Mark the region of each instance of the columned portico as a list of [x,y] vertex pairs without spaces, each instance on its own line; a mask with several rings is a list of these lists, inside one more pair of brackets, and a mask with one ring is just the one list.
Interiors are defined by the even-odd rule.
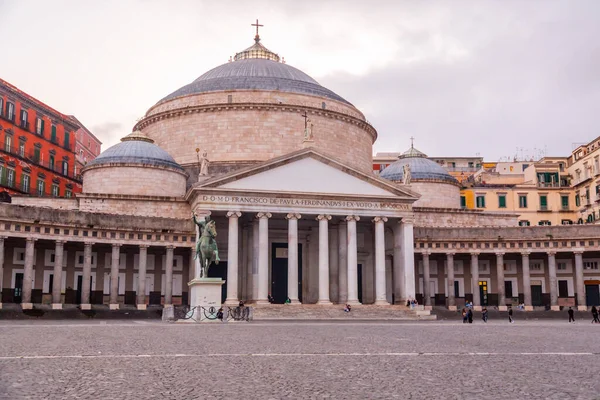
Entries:
[[165,278],[164,307],[172,306],[173,302],[172,303],[173,283],[173,255],[174,246],[166,246],[166,255]]
[[347,303],[351,305],[355,305],[359,304],[358,293],[358,274],[357,267],[358,269],[357,252],[357,223],[360,219],[360,217],[355,215],[346,216],[347,226],[347,278],[348,276],[347,285]]
[[52,309],[62,309],[63,305],[61,299],[61,287],[63,268],[64,241],[58,240],[55,243],[55,256],[53,274],[52,299]]
[[454,257],[454,253],[449,251],[446,255],[447,280],[447,287],[448,309],[451,310],[457,310],[455,295],[455,290]]
[[550,298],[550,302],[551,310],[556,311],[560,310],[558,303],[558,285],[557,281],[556,260],[556,251],[547,251],[548,261],[548,271],[549,281],[550,289],[549,287]]
[[272,217],[272,214],[267,212],[259,212],[256,216],[259,222],[258,243],[258,296],[256,300],[256,304],[268,304],[269,286],[269,233],[268,235],[269,227],[268,219]]
[[237,305],[239,301],[238,288],[238,265],[239,243],[239,218],[242,214],[238,211],[231,211],[227,213],[227,218],[229,219],[228,240],[227,278],[227,296],[225,304],[230,305]]
[[82,280],[81,297],[81,310],[91,309],[90,296],[91,277],[92,255],[92,242],[84,242],[84,260]]
[[347,232],[347,222],[344,220],[339,222],[338,227],[338,303],[345,304],[348,298],[348,264],[347,253],[348,249]]
[[495,252],[496,258],[496,269],[497,285],[498,303],[498,307],[500,311],[506,311],[507,309],[506,303],[505,288],[504,260],[504,252]]
[[399,235],[398,240],[400,244],[399,255],[400,269],[403,274],[404,291],[402,301],[403,303],[408,299],[415,299],[416,292],[415,287],[414,249],[413,219],[409,217],[403,217],[399,224],[401,226],[397,231]]
[[32,287],[34,276],[34,272],[33,268],[34,262],[34,244],[36,239],[30,237],[26,239],[26,243],[24,265],[24,270],[22,292],[22,309],[29,309],[33,308],[32,300]]

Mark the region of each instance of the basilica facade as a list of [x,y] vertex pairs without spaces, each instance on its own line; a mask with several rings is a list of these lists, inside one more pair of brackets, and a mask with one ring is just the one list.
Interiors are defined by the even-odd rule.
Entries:
[[222,302],[235,305],[241,300],[261,306],[271,296],[276,303],[333,304],[402,304],[413,298],[428,307],[436,305],[454,309],[470,299],[476,307],[524,304],[527,309],[576,305],[581,308],[598,303],[600,234],[595,226],[519,227],[517,214],[460,209],[460,183],[413,146],[377,176],[372,171],[372,148],[378,133],[356,107],[303,72],[283,62],[278,55],[263,46],[257,34],[254,45],[236,54],[233,60],[215,68],[157,102],[120,143],[103,152],[83,169],[83,191],[74,198],[38,198],[14,196],[12,204],[0,204],[0,283],[3,304],[21,304],[22,309],[45,306],[53,308],[107,306],[113,309],[188,303],[188,282],[199,274],[195,267],[196,230],[191,216],[208,217],[216,222],[220,263],[209,268],[209,276],[224,278]]

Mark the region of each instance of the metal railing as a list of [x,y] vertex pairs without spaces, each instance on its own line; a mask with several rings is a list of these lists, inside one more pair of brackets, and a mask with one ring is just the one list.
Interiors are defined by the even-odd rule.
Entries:
[[219,321],[223,322],[236,321],[248,321],[252,320],[252,308],[247,306],[229,307],[226,306],[218,307],[213,306],[209,307],[195,306],[197,307],[191,307],[187,305],[174,306],[174,320],[185,320],[197,322],[208,321]]
[[538,184],[537,186],[541,188],[559,188],[561,187],[560,183],[556,182],[538,182]]
[[40,160],[40,155],[34,152],[23,152],[17,147],[4,145],[0,149],[5,152],[19,157],[25,159],[25,160],[49,170],[53,172],[68,178],[78,181],[77,176],[72,172],[67,171],[67,173],[64,173],[61,160],[52,164],[46,161]]

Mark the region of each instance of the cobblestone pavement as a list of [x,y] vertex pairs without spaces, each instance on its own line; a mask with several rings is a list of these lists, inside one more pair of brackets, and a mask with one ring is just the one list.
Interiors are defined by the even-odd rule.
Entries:
[[334,398],[339,399],[393,398],[410,399],[600,399],[599,326],[581,321],[573,325],[562,321],[531,321],[511,324],[501,321],[468,325],[450,322],[397,323],[308,323],[304,322],[211,324],[201,325],[164,324],[152,321],[85,321],[0,321],[0,398],[63,399],[220,399]]

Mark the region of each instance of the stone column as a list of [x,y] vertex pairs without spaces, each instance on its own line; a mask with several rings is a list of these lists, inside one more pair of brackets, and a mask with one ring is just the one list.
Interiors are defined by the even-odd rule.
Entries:
[[375,224],[375,300],[375,305],[388,305],[386,289],[386,274],[385,251],[385,223],[388,219],[385,217],[376,217],[372,220]]
[[147,264],[147,250],[149,246],[144,244],[139,246],[138,267],[138,282],[137,291],[136,295],[137,299],[136,301],[138,310],[146,310],[146,286]]
[[400,221],[401,243],[400,257],[402,265],[400,269],[404,272],[403,276],[404,288],[404,294],[406,297],[402,300],[410,299],[414,299],[416,291],[415,288],[415,263],[414,248],[413,225],[413,221],[412,217],[405,217]]
[[317,216],[317,219],[319,223],[319,287],[317,304],[331,304],[329,297],[329,238],[328,233],[329,229],[328,225],[328,221],[331,220],[331,216],[322,214]]
[[357,228],[356,223],[360,220],[360,216],[351,215],[346,217],[347,225],[347,281],[347,303],[353,305],[360,304],[358,298],[358,273],[357,269],[358,267],[357,260]]
[[587,311],[586,300],[585,286],[584,282],[583,267],[583,249],[574,249],[575,263],[575,278],[576,284],[577,298],[578,310],[583,311]]
[[339,302],[339,284],[338,277],[339,273],[338,254],[338,234],[337,227],[334,222],[333,226],[330,224],[329,239],[329,298],[332,303]]
[[81,304],[80,306],[82,310],[87,310],[91,309],[90,294],[91,269],[92,263],[92,242],[84,242],[84,259],[82,279],[81,300]]
[[479,311],[482,309],[481,304],[479,284],[479,269],[478,258],[479,252],[471,252],[471,289],[473,297],[473,306],[474,310]]
[[285,216],[288,221],[288,297],[292,304],[299,304],[298,281],[298,221],[301,217],[301,215],[296,213],[290,213]]
[[455,283],[454,264],[454,252],[446,252],[447,261],[446,259],[447,277],[447,289],[448,305],[448,309],[453,311],[457,309],[456,305],[455,292],[455,286],[454,281]]
[[119,308],[118,298],[119,276],[120,252],[120,248],[121,244],[113,244],[112,246],[110,278],[110,284],[109,307],[112,310],[118,310]]
[[525,310],[529,311],[533,310],[532,302],[531,289],[530,268],[529,261],[530,250],[525,250],[521,252],[522,258],[522,265],[523,285],[523,289]]
[[233,305],[237,306],[239,302],[238,287],[238,273],[239,237],[239,217],[241,216],[241,212],[237,211],[231,211],[226,214],[229,219],[228,240],[227,281],[226,283],[227,287],[227,294],[225,304],[228,305]]
[[558,287],[556,271],[556,258],[555,260],[556,251],[552,250],[547,252],[548,258],[548,270],[550,290],[549,289],[550,297],[550,303],[552,311],[560,311],[560,308],[558,304]]
[[496,254],[496,261],[497,283],[498,305],[499,311],[506,311],[507,309],[506,303],[505,288],[504,262],[503,258],[504,256],[504,252],[498,251]]
[[173,277],[173,261],[174,247],[170,245],[166,247],[166,257],[165,268],[166,268],[165,275],[165,281],[164,306],[167,307],[172,307]]
[[272,217],[272,213],[261,212],[256,215],[259,221],[259,238],[258,243],[259,247],[258,252],[258,296],[256,300],[257,304],[268,304],[269,284],[269,253],[268,220]]
[[402,231],[402,225],[400,221],[398,223],[393,225],[393,243],[394,241],[393,250],[393,281],[394,300],[395,304],[406,304],[407,297],[405,293],[405,273],[403,268],[404,264],[403,262],[402,245],[403,238]]
[[5,237],[4,236],[0,236],[0,309],[2,309],[2,295],[1,297],[3,286],[3,280],[4,268],[3,270],[4,264],[4,241]]
[[422,253],[423,265],[423,288],[424,306],[431,307],[431,299],[430,286],[429,288],[430,282],[430,258],[429,260],[430,250],[426,250]]
[[52,309],[62,309],[61,294],[62,279],[63,267],[64,247],[65,241],[55,241],[55,254],[53,274],[52,301]]
[[34,268],[34,244],[36,239],[32,238],[26,238],[26,245],[24,265],[24,272],[22,292],[22,309],[33,309],[32,298],[31,300],[33,286]]
[[347,235],[347,223],[345,221],[339,222],[338,227],[338,303],[343,305],[347,301],[348,295],[348,277],[347,273],[348,269],[347,250],[348,250]]

